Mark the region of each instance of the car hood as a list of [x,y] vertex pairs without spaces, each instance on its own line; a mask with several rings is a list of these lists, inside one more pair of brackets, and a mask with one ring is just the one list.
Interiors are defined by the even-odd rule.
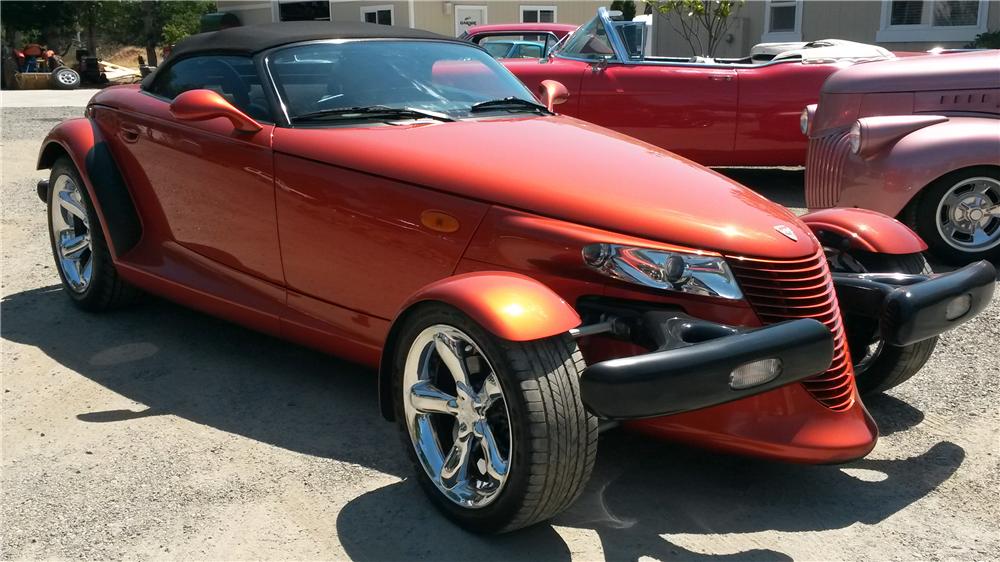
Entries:
[[[378,175],[494,204],[652,240],[733,255],[781,258],[794,258],[813,254],[819,246],[808,230],[790,211],[725,177],[688,160],[629,137],[567,116],[490,119],[388,126],[321,128],[275,128],[273,143],[278,152]],[[797,241],[779,232],[775,227],[783,224],[792,229]]]
[[997,77],[1000,72],[1000,57],[995,50],[976,52],[917,56],[855,65],[835,73],[823,84],[822,92],[830,94],[954,90],[997,87]]

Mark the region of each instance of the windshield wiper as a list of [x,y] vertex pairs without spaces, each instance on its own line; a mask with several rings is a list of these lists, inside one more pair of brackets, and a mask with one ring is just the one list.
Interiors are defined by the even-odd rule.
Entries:
[[403,108],[395,108],[379,105],[372,106],[332,108],[305,113],[290,118],[293,122],[342,117],[377,118],[381,117],[388,118],[428,118],[443,121],[455,121],[455,119],[443,113],[409,107]]
[[546,107],[535,102],[515,97],[507,97],[505,98],[485,101],[474,104],[470,107],[470,112],[477,112],[497,109],[516,110],[525,110],[536,111],[548,114],[550,113]]

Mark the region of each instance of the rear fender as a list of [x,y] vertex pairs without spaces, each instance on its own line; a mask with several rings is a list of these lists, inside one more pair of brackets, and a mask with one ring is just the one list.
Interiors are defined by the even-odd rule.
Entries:
[[925,242],[908,227],[896,219],[874,211],[852,208],[833,208],[816,211],[799,217],[820,240],[827,241],[833,236],[849,249],[886,254],[910,254],[922,252],[928,248]]
[[67,155],[73,162],[83,181],[93,203],[114,260],[136,246],[142,236],[142,227],[137,210],[107,143],[95,123],[85,117],[65,121],[53,128],[42,143],[36,169],[50,169],[60,156]]
[[380,410],[386,419],[393,419],[393,403],[390,391],[393,358],[396,352],[396,341],[401,325],[424,304],[434,302],[449,305],[461,311],[498,338],[511,341],[527,341],[541,339],[563,333],[579,325],[582,321],[574,308],[545,285],[527,276],[508,272],[477,272],[450,277],[434,282],[419,290],[406,301],[393,321],[381,357],[379,371],[379,392]]

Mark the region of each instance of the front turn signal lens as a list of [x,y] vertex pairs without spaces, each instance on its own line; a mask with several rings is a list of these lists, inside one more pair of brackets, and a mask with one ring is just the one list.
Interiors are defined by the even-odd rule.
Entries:
[[781,374],[782,370],[782,364],[780,359],[776,358],[770,358],[749,362],[739,366],[732,371],[730,375],[729,386],[734,390],[739,390],[751,388],[764,384],[773,380]]
[[970,294],[965,294],[951,300],[946,307],[945,314],[946,320],[953,321],[965,316],[971,309],[972,305],[972,299]]

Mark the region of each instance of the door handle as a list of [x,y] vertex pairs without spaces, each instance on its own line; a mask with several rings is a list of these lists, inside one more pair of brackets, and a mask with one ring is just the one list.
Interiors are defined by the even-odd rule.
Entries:
[[727,75],[717,74],[712,74],[714,75],[709,75],[709,79],[713,81],[723,81],[728,82],[732,80],[732,75],[726,74]]
[[120,126],[121,135],[123,139],[127,142],[134,142],[138,141],[140,134],[139,129],[131,125],[126,125],[124,124]]

